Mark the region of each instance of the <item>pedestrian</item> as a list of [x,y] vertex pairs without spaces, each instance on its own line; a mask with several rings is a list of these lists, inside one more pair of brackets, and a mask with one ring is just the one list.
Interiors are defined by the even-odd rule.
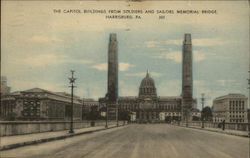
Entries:
[[225,128],[225,120],[223,120],[222,125],[222,129],[224,132]]

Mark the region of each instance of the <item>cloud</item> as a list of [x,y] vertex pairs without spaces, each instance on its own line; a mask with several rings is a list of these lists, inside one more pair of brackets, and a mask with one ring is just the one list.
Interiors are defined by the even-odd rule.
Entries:
[[218,84],[221,86],[227,86],[231,85],[236,81],[232,80],[217,80]]
[[133,67],[135,66],[129,63],[121,63],[123,62],[119,63],[119,70],[122,71],[126,71],[132,67]]
[[[142,77],[146,76],[146,72],[140,72],[136,73],[129,73],[125,74],[126,76],[135,77]],[[158,77],[162,76],[162,74],[158,72],[149,72],[149,74],[153,77]]]
[[90,60],[74,59],[64,55],[52,54],[52,53],[50,54],[44,54],[35,56],[31,56],[24,59],[16,59],[15,62],[22,65],[35,66],[37,67],[47,65],[45,66],[52,65],[57,65],[65,63],[70,63],[87,64],[92,63],[92,61]]
[[177,51],[175,51],[173,52],[165,53],[159,56],[159,58],[163,58],[175,61],[176,62],[181,62],[182,60],[181,52]]
[[[162,54],[157,56],[153,56],[153,58],[167,59],[170,60],[174,61],[179,63],[182,62],[182,52],[180,51],[172,51],[174,52],[170,52],[162,53]],[[205,55],[202,52],[198,51],[193,51],[193,57],[195,62],[199,62],[205,59]]]
[[[227,44],[232,44],[236,43],[236,41],[228,40],[229,39],[215,38],[202,38],[198,39],[192,39],[192,42],[193,46],[202,47],[218,46],[229,45]],[[169,40],[165,41],[166,44],[173,45],[182,45],[183,40]]]
[[171,45],[182,45],[182,40],[169,40],[165,41],[166,44]]
[[98,64],[93,66],[93,68],[94,68],[100,71],[107,71],[107,66],[108,68],[107,63],[101,63],[103,64]]
[[[122,62],[120,63],[119,64],[119,71],[126,71],[135,66],[129,63]],[[107,71],[108,67],[107,63],[101,63],[103,64],[99,64],[92,66],[92,67],[100,71]]]
[[160,43],[159,41],[148,41],[144,42],[144,45],[148,48],[152,48],[159,47]]
[[62,40],[56,37],[52,37],[41,35],[34,35],[36,36],[32,36],[29,40],[29,41],[41,43],[54,42],[61,42]]
[[235,41],[225,39],[219,38],[206,38],[202,39],[193,39],[193,45],[196,46],[204,47],[208,46],[206,47],[211,46],[219,46],[231,44],[236,43]]

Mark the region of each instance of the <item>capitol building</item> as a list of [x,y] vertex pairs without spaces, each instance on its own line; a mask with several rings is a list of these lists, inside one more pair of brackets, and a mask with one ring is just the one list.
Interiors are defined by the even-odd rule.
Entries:
[[[143,122],[152,122],[167,121],[171,121],[175,120],[177,121],[181,120],[182,112],[182,97],[180,96],[158,96],[157,93],[157,89],[155,85],[154,79],[151,77],[149,72],[147,72],[145,76],[142,80],[139,87],[139,92],[138,96],[126,96],[118,97],[118,105],[119,113],[126,112],[130,112],[131,118],[132,121]],[[192,112],[194,113],[197,106],[197,103],[195,99],[193,99],[193,103]],[[99,102],[102,106],[106,106],[105,98],[100,98]]]
[[[131,115],[131,119],[134,121],[141,122],[147,122],[170,121],[174,120],[178,121],[181,119],[182,111],[181,104],[182,106],[182,97],[180,96],[157,96],[157,89],[155,85],[154,79],[150,76],[149,72],[147,72],[145,77],[142,80],[139,87],[139,92],[138,96],[118,97],[118,108],[120,112],[129,111]],[[196,106],[196,100],[193,100],[193,108],[197,107]]]
[[135,115],[135,119],[140,122],[152,122],[160,120],[164,120],[169,117],[172,118],[180,120],[179,119],[181,115],[181,97],[158,97],[157,94],[157,89],[156,89],[154,80],[151,78],[149,73],[147,72],[146,76],[142,79],[139,89],[139,95],[135,97],[120,97],[118,100],[119,109],[122,111],[133,111]]
[[157,96],[157,89],[154,80],[150,75],[148,71],[145,75],[140,84],[138,96],[127,97],[118,95],[118,72],[119,74],[118,65],[118,43],[117,38],[115,33],[110,34],[108,50],[108,73],[107,92],[104,98],[100,98],[99,102],[102,107],[107,107],[107,115],[109,120],[116,119],[117,108],[119,113],[130,113],[130,120],[140,122],[147,122],[170,121],[174,121],[172,120],[181,121],[188,120],[192,119],[192,113],[196,107],[196,101],[193,97],[193,90],[192,61],[192,51],[191,34],[185,34],[184,37],[182,55],[183,55],[182,68],[182,91],[180,96]]

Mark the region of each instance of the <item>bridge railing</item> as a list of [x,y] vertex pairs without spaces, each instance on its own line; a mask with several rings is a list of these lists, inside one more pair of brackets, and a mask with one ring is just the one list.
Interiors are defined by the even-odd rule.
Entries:
[[[5,136],[18,135],[35,133],[48,132],[55,131],[59,131],[66,130],[70,129],[70,121],[0,121],[0,136]],[[81,121],[74,121],[73,126],[74,129],[87,128],[87,127],[100,126],[105,126],[106,124],[105,120],[98,120],[92,121],[85,120]],[[118,123],[115,121],[108,120],[108,126],[116,125]],[[121,121],[119,121],[119,125],[127,124],[127,122]]]
[[[225,129],[234,130],[246,131],[250,131],[250,123],[225,123]],[[204,122],[204,128],[222,128],[223,124],[222,123],[208,122]],[[200,126],[202,126],[202,122],[200,121],[191,121],[193,122],[188,122],[188,126],[202,127]],[[178,124],[184,126],[186,126],[186,122],[182,122],[178,123],[179,122],[174,122],[174,124]]]

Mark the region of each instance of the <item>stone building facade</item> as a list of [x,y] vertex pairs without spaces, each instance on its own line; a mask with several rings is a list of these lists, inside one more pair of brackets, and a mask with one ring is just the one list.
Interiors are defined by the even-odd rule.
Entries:
[[[71,95],[63,92],[53,92],[38,88],[34,88],[25,91],[15,92],[5,96],[1,100],[1,115],[2,119],[13,120],[11,119],[26,120],[69,120],[71,116]],[[78,97],[75,96],[74,99],[74,113],[73,111],[74,120],[82,120],[82,100]]]
[[7,77],[5,76],[1,76],[1,89],[0,93],[1,91],[1,96],[5,95],[10,93],[11,89],[7,84]]
[[[182,97],[180,96],[159,96],[157,95],[157,91],[154,80],[153,79],[148,72],[147,72],[145,77],[142,80],[140,84],[138,96],[131,96],[119,97],[117,103],[119,112],[125,112],[129,111],[131,115],[132,114],[135,114],[135,121],[144,123],[149,122],[169,121],[173,121],[173,120],[177,121],[181,120],[182,112]],[[99,100],[101,105],[105,106],[105,98],[100,98]],[[195,108],[196,106],[196,100],[193,99],[192,107]]]
[[227,94],[229,95],[222,96],[215,99],[214,99],[212,108],[213,116],[213,122],[221,122],[224,120],[228,123],[246,123],[247,121],[247,98],[245,95],[239,94]]
[[92,112],[94,111],[99,113],[100,109],[99,102],[93,99],[89,98],[84,98],[82,102],[83,103],[82,106],[82,119],[88,119],[88,115]]

